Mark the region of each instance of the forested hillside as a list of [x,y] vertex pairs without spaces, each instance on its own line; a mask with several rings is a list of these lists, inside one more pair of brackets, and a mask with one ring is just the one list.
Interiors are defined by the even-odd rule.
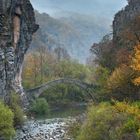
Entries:
[[92,44],[92,42],[98,42],[101,38],[104,35],[112,29],[107,26],[107,23],[102,22],[103,20],[104,19],[99,19],[85,15],[75,14],[77,13],[70,14],[68,13],[66,17],[64,16],[65,17],[54,18],[45,13],[40,14],[37,10],[36,13],[36,18],[37,22],[40,26],[40,28],[34,37],[31,49],[32,49],[36,48],[40,46],[44,46],[48,48],[48,50],[53,51],[57,48],[62,48],[66,50],[71,57],[78,60],[83,63],[84,62],[85,63],[87,56],[88,58],[89,53],[89,49]]

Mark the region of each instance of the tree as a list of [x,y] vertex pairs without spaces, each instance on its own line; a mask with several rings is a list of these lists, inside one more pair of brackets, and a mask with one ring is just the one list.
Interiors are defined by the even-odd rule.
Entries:
[[44,116],[48,115],[49,111],[49,106],[47,102],[44,98],[39,98],[35,100],[32,104],[30,111],[36,115],[37,116]]
[[93,57],[95,64],[100,65],[103,67],[107,67],[107,68],[112,70],[115,66],[115,59],[114,54],[115,56],[114,50],[115,52],[114,45],[112,39],[110,35],[105,35],[107,36],[104,36],[102,40],[100,40],[102,41],[98,43],[94,43],[90,50],[93,55]]
[[116,69],[112,72],[107,81],[107,83],[106,87],[108,91],[110,98],[114,98],[122,101],[123,100],[125,99],[134,100],[138,99],[139,94],[138,92],[138,88],[132,84],[132,80],[134,76],[134,73],[131,67],[123,64],[119,67],[115,68]]
[[74,78],[82,80],[85,80],[86,79],[89,72],[89,69],[87,68],[83,65],[75,61],[69,60],[70,61],[66,60],[63,60],[59,62],[59,65],[57,71],[55,71],[57,76],[59,73],[59,77],[65,77]]
[[10,101],[8,105],[9,105],[9,108],[13,111],[14,115],[14,126],[16,127],[17,126],[21,126],[24,122],[24,113],[21,107],[21,100],[19,95],[15,93],[12,93],[10,97]]
[[135,54],[133,58],[132,59],[132,68],[136,71],[137,75],[136,73],[137,76],[133,81],[134,84],[138,86],[140,86],[140,44],[136,46],[135,49]]
[[56,57],[59,61],[65,59],[69,60],[70,58],[70,57],[66,49],[59,47],[57,48],[55,48],[54,52],[56,56]]
[[131,69],[132,68],[127,67],[129,66],[123,65],[119,67],[114,70],[108,79],[107,83],[108,85],[108,87],[110,90],[113,89],[111,90],[116,89],[123,87],[128,84],[131,80],[132,75],[133,73]]
[[25,86],[25,87],[29,88],[27,87],[32,87],[37,86],[38,82],[37,80],[39,79],[37,79],[39,72],[39,68],[40,70],[39,66],[39,62],[37,56],[37,54],[35,53],[29,53],[31,54],[27,54],[27,56],[26,56],[24,65],[22,77],[24,77],[23,83]]
[[6,106],[2,103],[0,101],[0,140],[1,138],[7,140],[11,140],[15,134],[15,131],[13,125],[14,121],[13,123],[14,116],[13,112]]
[[95,69],[94,76],[94,83],[95,83],[100,86],[105,86],[106,84],[106,82],[109,76],[110,72],[108,69],[100,66],[99,66]]
[[40,47],[36,48],[36,56],[37,54],[36,58],[37,58],[39,63],[38,63],[37,67],[39,67],[39,72],[38,73],[40,76],[40,84],[43,84],[44,80],[45,72],[46,69],[45,68],[46,62],[47,64],[46,60],[48,53],[47,47],[43,46],[38,46]]
[[77,140],[130,140],[128,139],[135,140],[139,140],[140,138],[140,123],[139,119],[140,119],[139,113],[140,115],[140,110],[138,106],[139,105],[134,105],[124,102],[114,102],[113,105],[112,105],[108,103],[102,103],[98,105],[94,105],[89,108],[87,115],[87,117],[84,123],[80,129],[80,131],[79,132],[79,127],[76,131],[76,128],[74,134],[78,135],[76,139]]
[[31,52],[26,55],[24,64],[22,78],[23,76],[23,84],[25,88],[31,88],[39,85],[50,80],[54,77],[55,77],[54,72],[57,68],[58,64],[58,60],[55,57],[55,55],[47,50],[46,47],[45,47],[41,46],[43,47],[39,47],[33,52]]

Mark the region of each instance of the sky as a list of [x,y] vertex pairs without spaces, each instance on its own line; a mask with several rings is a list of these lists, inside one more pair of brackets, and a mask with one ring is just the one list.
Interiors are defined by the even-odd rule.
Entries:
[[113,18],[115,13],[120,10],[127,4],[126,0],[31,0],[31,2],[36,10],[37,10],[42,13],[43,12],[47,13],[52,16],[55,16],[60,13],[71,12],[79,13],[82,14],[86,14],[92,16],[101,16],[111,18]]

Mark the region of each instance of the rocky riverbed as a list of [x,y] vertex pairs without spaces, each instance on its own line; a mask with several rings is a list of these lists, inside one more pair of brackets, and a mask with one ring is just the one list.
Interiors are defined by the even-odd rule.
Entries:
[[72,140],[67,134],[67,129],[69,125],[70,124],[75,121],[75,119],[70,117],[68,118],[57,118],[53,119],[39,120],[31,120],[27,121],[21,130],[17,130],[17,134],[14,140]]

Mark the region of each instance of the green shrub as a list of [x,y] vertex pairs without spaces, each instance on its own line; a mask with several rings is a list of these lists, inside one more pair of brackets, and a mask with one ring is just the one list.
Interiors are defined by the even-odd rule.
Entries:
[[136,121],[136,120],[129,118],[125,124],[124,124],[123,128],[123,132],[129,133],[133,133],[135,131],[139,129],[139,122]]
[[10,109],[2,103],[0,101],[0,140],[1,138],[7,140],[11,140],[15,134],[15,131],[13,125],[13,121],[14,115]]
[[21,104],[20,96],[18,94],[14,93],[12,93],[10,99],[9,107],[10,107],[14,114],[14,126],[21,126],[24,122],[24,113],[22,109]]
[[139,108],[133,107],[133,105],[130,105],[124,102],[125,103],[116,102],[115,105],[111,105],[106,103],[103,103],[99,105],[90,107],[88,111],[87,118],[81,128],[76,139],[77,140],[123,140],[127,140],[130,136],[132,140],[138,140],[140,139],[139,134],[140,136],[140,121],[139,117],[140,112]]
[[140,110],[140,101],[137,101],[132,103],[134,107],[135,106],[138,107]]
[[46,116],[49,112],[49,106],[47,102],[44,98],[39,98],[37,99],[32,103],[30,111],[37,116]]

